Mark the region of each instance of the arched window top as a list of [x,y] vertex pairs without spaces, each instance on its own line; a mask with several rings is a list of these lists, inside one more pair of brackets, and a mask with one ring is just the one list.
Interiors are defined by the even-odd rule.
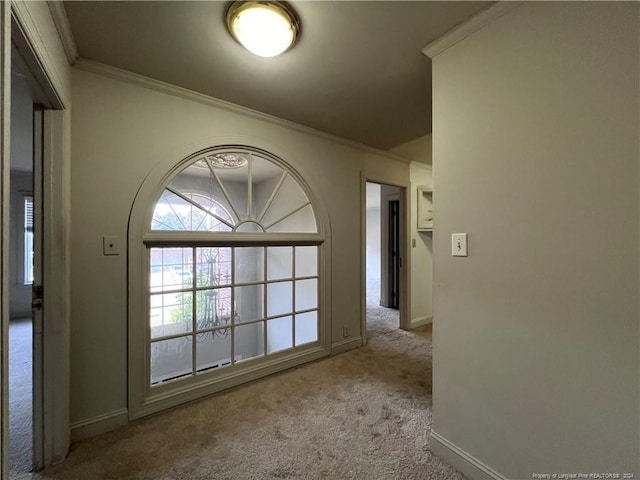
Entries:
[[309,197],[300,183],[283,165],[281,161],[267,152],[247,147],[217,147],[196,153],[186,162],[186,166],[175,175],[156,201],[150,227],[150,231],[167,231],[257,233],[318,233],[317,218]]

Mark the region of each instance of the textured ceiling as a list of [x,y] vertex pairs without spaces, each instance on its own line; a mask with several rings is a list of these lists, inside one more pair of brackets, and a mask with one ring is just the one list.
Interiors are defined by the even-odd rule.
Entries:
[[123,2],[67,1],[65,5],[75,40],[81,57],[124,69],[276,116],[384,150],[428,134],[431,130],[431,78],[430,60],[420,53],[424,46],[462,21],[488,6],[491,2],[310,1],[290,2],[301,18],[302,30],[298,44],[280,57],[260,58],[246,51],[227,33],[224,18],[228,2],[204,1]]

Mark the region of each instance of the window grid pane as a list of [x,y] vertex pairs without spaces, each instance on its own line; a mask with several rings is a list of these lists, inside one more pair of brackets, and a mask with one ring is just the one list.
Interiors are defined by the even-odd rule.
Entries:
[[150,364],[151,376],[150,380],[152,385],[192,375],[192,359],[191,350],[192,336],[185,336],[151,343],[151,353]]
[[226,367],[232,364],[231,357],[231,334],[230,327],[226,329],[218,330],[197,334],[195,346],[196,350],[196,372],[201,372],[214,369]]
[[275,353],[282,350],[293,348],[293,327],[292,316],[284,316],[267,321],[267,354]]
[[191,291],[183,293],[153,294],[150,298],[150,322],[151,338],[165,337],[192,331],[192,309],[191,307],[193,300]]
[[150,251],[150,269],[149,284],[151,292],[170,291],[185,291],[192,286],[192,277],[193,270],[192,266],[193,248],[152,248]]
[[295,344],[296,346],[314,342],[318,340],[318,311],[313,311],[295,315]]
[[[317,246],[255,247],[154,247],[149,249],[150,294],[149,299],[149,321],[151,348],[151,385],[157,385],[169,381],[217,370],[251,359],[257,359],[318,341],[318,303]],[[237,280],[252,280],[246,284]]]
[[196,323],[197,331],[208,330],[219,327],[223,327],[231,324],[232,309],[231,308],[232,301],[231,296],[232,288],[215,288],[217,289],[198,290],[196,293]]
[[208,287],[215,286],[230,285],[232,280],[231,259],[231,248],[227,247],[197,247],[195,256],[196,260],[196,287]]

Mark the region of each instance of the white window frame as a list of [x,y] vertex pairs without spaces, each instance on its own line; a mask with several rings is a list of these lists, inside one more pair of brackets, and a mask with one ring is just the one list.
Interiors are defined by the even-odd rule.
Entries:
[[[22,205],[23,209],[22,214],[22,248],[21,263],[22,267],[21,278],[21,283],[24,285],[33,285],[34,280],[33,275],[33,262],[34,222],[33,212],[34,206],[32,193],[26,193],[22,195]],[[31,229],[29,232],[27,223],[27,203],[30,198],[32,214]],[[29,238],[29,233],[32,235]]]
[[[130,218],[128,243],[129,261],[129,416],[131,420],[143,417],[261,377],[329,355],[331,339],[330,324],[330,247],[327,214],[299,173],[277,156],[259,148],[240,145],[224,145],[212,149],[208,148],[188,156],[163,175],[159,166],[146,178],[135,199]],[[173,382],[152,386],[150,380],[150,349],[148,320],[149,310],[149,297],[148,291],[150,266],[149,249],[153,247],[173,247],[195,246],[213,247],[272,246],[318,246],[318,342],[271,354],[258,361],[245,362],[220,369],[213,375],[196,375]],[[282,168],[297,182],[307,196],[313,209],[319,233],[284,234],[278,233],[150,231],[150,227],[155,203],[171,180],[206,150],[220,151],[238,149],[256,152]]]

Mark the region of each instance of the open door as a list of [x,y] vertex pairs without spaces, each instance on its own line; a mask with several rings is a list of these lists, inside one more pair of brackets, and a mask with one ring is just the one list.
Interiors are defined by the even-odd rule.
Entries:
[[388,202],[388,208],[389,212],[386,226],[388,238],[388,250],[386,258],[387,278],[386,284],[387,286],[387,308],[399,309],[400,301],[400,269],[401,265],[400,248],[400,204],[399,200],[392,200]]
[[380,306],[395,309],[400,309],[402,284],[401,280],[402,258],[402,232],[401,228],[402,208],[401,198],[404,193],[403,188],[381,184],[380,189],[380,231],[376,234],[380,235],[380,261],[381,265],[380,280]]
[[33,276],[32,299],[33,357],[32,367],[33,429],[33,470],[44,468],[45,464],[43,441],[44,429],[43,386],[43,349],[44,294],[43,273],[43,221],[42,217],[43,193],[43,161],[44,155],[43,146],[44,112],[42,106],[34,106],[33,139],[34,170],[33,177],[34,181],[33,190]]

